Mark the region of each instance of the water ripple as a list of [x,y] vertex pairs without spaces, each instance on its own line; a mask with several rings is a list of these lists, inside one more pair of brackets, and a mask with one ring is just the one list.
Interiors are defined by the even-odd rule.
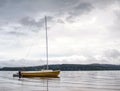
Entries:
[[2,72],[1,70],[0,75],[0,91],[33,91],[48,91],[49,88],[49,91],[62,91],[60,90],[67,91],[120,91],[120,71],[87,71],[67,72],[63,72],[61,73],[61,77],[56,79],[52,78],[47,79],[35,78],[20,78],[22,79],[17,78],[13,78],[12,76],[13,72]]

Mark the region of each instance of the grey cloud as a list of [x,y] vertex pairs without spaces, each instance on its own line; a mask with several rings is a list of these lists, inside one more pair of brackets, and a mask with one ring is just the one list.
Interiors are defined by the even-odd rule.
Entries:
[[113,49],[105,51],[105,56],[108,58],[116,58],[120,57],[120,51],[115,49]]
[[30,17],[25,17],[21,19],[20,22],[22,25],[29,26],[34,26],[38,27],[43,25],[43,19],[42,19],[38,21],[34,21],[36,20]]
[[19,36],[24,36],[29,34],[27,30],[25,31],[26,30],[22,28],[24,27],[20,27],[14,26],[11,27],[5,26],[9,28],[7,29],[5,29],[1,27],[0,30],[0,35],[9,36],[9,37],[12,36],[10,37],[15,36],[21,35]]
[[[62,15],[66,14],[70,9],[71,11],[71,7],[75,6],[73,5],[81,1],[77,0],[41,0],[43,1],[39,0],[35,0],[37,1],[31,0],[8,0],[5,7],[2,7],[1,11],[0,9],[1,16],[0,18],[5,20],[7,21],[11,21],[12,23],[15,19],[16,21],[22,17],[28,16],[32,17],[30,16],[35,17],[33,16],[38,14],[42,15],[43,13],[47,13],[48,15],[52,15],[53,13],[53,15],[57,14],[58,15]],[[30,21],[34,22],[36,25],[36,22],[32,20]]]
[[[0,14],[0,20],[9,21],[7,22],[12,22],[16,21],[21,18],[27,16],[33,16],[39,13],[40,11],[40,13],[47,12],[48,12],[46,7],[44,6],[48,6],[50,5],[45,5],[46,3],[42,2],[40,1],[42,0],[35,0],[37,1],[31,0],[8,0],[7,3],[5,1],[6,5],[3,7],[1,7],[0,12],[1,16]],[[1,2],[0,5],[3,5]],[[50,7],[47,9],[49,10]],[[46,4],[49,4],[49,1],[48,3]],[[0,0],[3,1],[5,0]]]
[[70,22],[74,22],[74,17],[77,17],[81,15],[89,13],[93,8],[93,7],[91,3],[83,2],[84,3],[80,3],[72,8],[68,13],[70,15],[65,19]]
[[[1,28],[0,31],[0,37],[3,36],[9,38],[7,39],[1,38],[1,40],[6,41],[6,45],[7,45],[12,42],[10,41],[8,44],[7,40],[9,40],[11,36],[12,37],[11,40],[12,40],[18,37],[16,35],[24,36],[25,34],[25,38],[29,33],[38,32],[44,25],[44,18],[39,18],[38,20],[34,19],[39,16],[43,16],[44,14],[48,15],[47,20],[48,18],[48,23],[53,22],[52,26],[55,22],[63,24],[66,20],[69,22],[76,22],[75,19],[76,18],[80,17],[83,15],[88,15],[91,11],[95,9],[98,10],[102,10],[105,8],[109,8],[110,5],[115,3],[120,2],[119,0],[41,0],[6,0],[0,0],[0,26],[5,26],[7,30]],[[112,29],[111,30],[108,35],[115,35],[115,36],[119,44],[120,32],[120,15],[119,10],[117,13],[116,11],[116,16],[110,18],[116,18],[115,22],[114,20],[114,25],[109,28],[108,30]],[[117,60],[119,59],[117,59],[120,55],[120,51],[113,49],[115,50],[109,50],[105,52],[103,59],[101,57],[101,64],[104,60],[106,62],[111,61],[110,58]],[[19,23],[22,25],[21,27],[7,26],[9,24],[2,23],[6,21],[12,25],[12,21],[14,26],[15,23]],[[89,57],[87,61],[95,62],[99,62],[100,61],[93,57]],[[108,44],[109,43],[111,43],[114,37],[107,39]],[[84,30],[85,33],[82,35],[85,36],[86,35]],[[12,45],[13,48],[17,47]],[[75,54],[73,53],[71,52],[71,54]],[[95,56],[93,55],[91,54],[91,56]],[[88,34],[91,35],[92,33]],[[7,49],[6,49],[7,51],[9,50]],[[105,36],[104,34],[103,37]],[[64,33],[63,35],[65,35]],[[104,43],[103,41],[102,43]],[[112,45],[114,45],[113,43]],[[1,49],[3,49],[2,47]],[[93,14],[94,16],[94,13]],[[28,17],[25,17],[26,16]],[[74,29],[73,30],[74,32]],[[79,33],[78,34],[79,36]]]
[[[35,32],[35,31],[38,31],[38,29],[42,28],[44,25],[45,20],[44,17],[39,19],[37,22],[34,18],[31,17],[25,17],[21,19],[19,22],[21,23],[23,26],[28,26],[28,27],[31,27],[34,28],[33,31]],[[47,16],[47,20],[48,22],[54,22],[54,20],[52,16]],[[35,29],[36,29],[36,30]],[[35,31],[34,30],[35,30]]]
[[[83,57],[87,58],[87,61],[86,59],[87,63],[96,63],[109,64],[120,64],[120,51],[117,49],[108,49],[104,51],[103,52],[101,55],[95,55],[85,56]],[[99,58],[95,57],[98,56],[99,56]]]
[[[20,67],[27,66],[35,66],[39,64],[39,61],[41,61],[43,64],[44,61],[43,60],[30,60],[20,59],[16,60],[12,59],[11,60],[5,59],[7,60],[3,59],[5,60],[0,60],[0,67],[6,67],[7,66],[12,67],[16,67],[20,66],[18,67],[22,66]],[[42,64],[41,63],[41,65],[42,65]]]
[[120,18],[120,8],[118,12],[117,10],[115,13],[117,17],[118,21]]
[[[36,1],[32,0],[8,0],[7,3],[7,5],[6,6],[2,8],[2,12],[4,13],[5,11],[5,13],[8,12],[9,14],[9,11],[13,13],[10,14],[10,16],[15,14],[15,15],[19,16],[19,14],[22,15],[27,15],[40,12],[42,13],[43,12],[50,12],[54,13],[56,12],[60,12],[67,7],[68,7],[72,4],[77,3],[75,2],[79,0],[68,0],[70,1],[64,0],[41,0],[43,1],[39,0],[34,0]],[[6,0],[1,0],[1,5],[3,5],[3,1],[5,2]]]
[[92,4],[92,7],[93,5],[95,9],[101,9],[110,8],[108,7],[116,3],[119,3],[120,0],[81,0],[82,2],[86,2]]
[[63,23],[65,22],[61,19],[59,19],[58,18],[57,23]]
[[0,7],[4,6],[5,5],[7,1],[5,0],[0,0]]
[[[39,19],[37,22],[34,18],[30,17],[23,17],[18,23],[19,25],[19,23],[23,26],[19,26],[13,25],[15,26],[9,26],[9,23],[8,26],[7,24],[5,28],[1,26],[0,27],[0,35],[9,36],[15,36],[19,35],[20,36],[24,36],[29,35],[29,34],[38,32],[44,25],[45,19],[44,21],[44,17]],[[53,22],[53,17],[51,16],[47,16],[47,21],[49,22]]]
[[34,32],[38,32],[44,25],[44,19],[42,18],[38,20],[40,21],[37,21],[31,17],[25,17],[23,18],[19,21],[20,23],[23,27],[28,27],[29,29],[29,33],[30,31]]
[[90,3],[81,3],[79,4],[73,8],[74,9],[70,11],[69,14],[75,16],[73,15],[77,16],[75,15],[81,15],[81,14],[89,12],[93,7]]
[[98,1],[94,0],[79,0],[79,2],[75,2],[78,4],[73,4],[76,6],[72,6],[71,5],[70,10],[66,10],[68,13],[68,17],[65,19],[69,22],[74,22],[74,21],[76,17],[80,17],[81,15],[85,15],[92,11],[92,10],[96,9],[100,9],[101,10],[102,9],[109,8],[109,6],[115,4],[119,2],[119,0],[96,0]]
[[[43,13],[56,14],[59,16],[60,15],[69,14],[74,17],[79,15],[85,13],[89,12],[93,7],[92,3],[96,3],[96,7],[101,6],[105,6],[111,2],[116,1],[116,0],[89,0],[90,1],[86,0],[41,0],[43,1],[39,0],[34,0],[36,1],[32,0],[7,0],[7,3],[6,2],[6,0],[1,0],[0,6],[1,4],[2,6],[5,2],[6,4],[7,5],[0,10],[0,11],[2,18],[7,19],[7,21],[10,20],[12,20],[16,18],[16,19],[26,16],[33,16],[39,13]],[[9,13],[9,18],[8,16]]]
[[118,10],[113,11],[114,15],[114,19],[112,23],[114,23],[112,25],[108,26],[108,28],[111,33],[111,37],[114,38],[118,38],[116,39],[120,38],[120,9]]
[[14,26],[16,27],[12,27],[12,30],[7,32],[7,34],[11,35],[14,36],[12,35],[17,36],[18,35],[23,36],[28,34],[27,31],[23,30],[22,27],[18,27]]
[[25,33],[17,31],[11,31],[6,33],[7,34],[17,36],[18,35],[22,36],[27,35]]
[[117,64],[115,63],[120,64],[120,59],[119,61],[120,57],[120,51],[117,49],[107,49],[109,50],[105,50],[102,55],[101,54],[99,59],[94,56],[95,55],[89,56],[87,57],[87,61],[90,63],[96,63],[109,64]]
[[101,61],[106,61],[108,65],[110,63],[111,64],[120,64],[120,51],[117,49],[108,49],[110,50],[106,50],[103,56],[103,60]]
[[[51,16],[45,16],[47,17],[47,21],[53,21],[53,17]],[[44,19],[44,18],[43,17],[43,19]]]
[[[40,18],[39,21],[37,21],[31,17],[25,17],[21,19],[20,22],[21,24],[25,26],[29,26],[42,27],[45,21],[44,18]],[[47,19],[47,21],[52,21],[53,18],[50,16],[48,16]]]
[[[116,11],[115,12],[116,17],[115,24],[116,24],[120,25],[120,9]],[[119,27],[119,29],[120,29],[120,28]]]

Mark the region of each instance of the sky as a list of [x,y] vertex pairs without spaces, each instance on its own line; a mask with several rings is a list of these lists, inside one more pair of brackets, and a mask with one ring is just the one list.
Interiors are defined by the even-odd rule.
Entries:
[[120,0],[0,0],[0,67],[5,66],[24,66],[37,65],[41,65],[46,63],[45,58],[45,34],[44,17],[47,17],[48,36],[49,54],[49,64],[62,64],[67,63],[72,64],[89,64],[93,63],[108,64],[120,64]]

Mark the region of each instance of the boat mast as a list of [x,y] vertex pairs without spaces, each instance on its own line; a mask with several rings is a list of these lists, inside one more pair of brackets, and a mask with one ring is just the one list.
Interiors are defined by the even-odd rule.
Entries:
[[47,63],[46,67],[47,71],[49,69],[48,66],[48,39],[47,26],[47,17],[45,15],[45,24],[46,36],[46,59]]

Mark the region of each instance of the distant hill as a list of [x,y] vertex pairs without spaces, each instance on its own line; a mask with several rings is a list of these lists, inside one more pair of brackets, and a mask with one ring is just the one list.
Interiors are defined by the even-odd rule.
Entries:
[[[49,69],[55,70],[68,71],[81,71],[79,70],[83,71],[87,71],[102,70],[120,70],[120,65],[116,65],[106,64],[57,64],[53,65],[49,65]],[[43,66],[37,66],[23,67],[6,67],[0,68],[0,71],[19,71],[17,70],[26,71],[36,71],[41,70],[46,68],[46,65],[41,65]]]

